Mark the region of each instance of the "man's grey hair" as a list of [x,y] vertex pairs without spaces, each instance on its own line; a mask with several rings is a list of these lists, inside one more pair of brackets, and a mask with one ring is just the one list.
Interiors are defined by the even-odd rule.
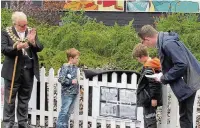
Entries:
[[156,34],[158,34],[158,32],[153,26],[149,25],[144,25],[140,30],[138,33],[138,36],[142,39],[144,40],[145,37],[152,37]]
[[14,24],[18,21],[22,21],[23,20],[27,21],[27,16],[22,12],[17,11],[13,13],[12,16],[12,23]]

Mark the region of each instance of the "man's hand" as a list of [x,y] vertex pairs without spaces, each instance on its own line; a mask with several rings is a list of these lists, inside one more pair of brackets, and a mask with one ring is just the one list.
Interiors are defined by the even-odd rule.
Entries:
[[28,43],[26,43],[18,42],[17,46],[17,50],[21,50],[23,48],[28,48],[29,47]]
[[36,29],[34,28],[32,28],[29,32],[27,36],[29,43],[33,45],[34,47],[35,45],[35,41],[36,33]]
[[28,43],[23,43],[22,46],[24,48],[28,48],[29,47]]
[[155,74],[155,80],[159,82],[161,82],[161,76],[164,74],[160,73],[159,74]]
[[73,79],[72,82],[73,85],[76,85],[77,83],[77,79]]
[[18,42],[17,45],[17,50],[21,50],[24,46],[22,42]]
[[158,106],[157,105],[157,100],[153,99],[151,101],[151,105],[154,107]]
[[22,48],[22,42],[18,42],[17,46],[17,50],[21,50]]

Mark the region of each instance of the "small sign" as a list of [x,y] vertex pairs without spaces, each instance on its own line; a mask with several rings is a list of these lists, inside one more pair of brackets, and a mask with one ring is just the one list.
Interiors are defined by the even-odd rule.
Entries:
[[123,118],[132,119],[132,120],[136,119],[136,90],[130,89],[115,88],[111,87],[101,87],[100,96],[100,115],[103,116],[110,116],[118,118]]
[[107,116],[105,115],[110,116],[118,117],[117,116],[117,110],[118,112],[117,108],[118,110],[118,105],[117,104],[109,103],[101,103],[101,109],[100,107],[101,111],[101,115]]

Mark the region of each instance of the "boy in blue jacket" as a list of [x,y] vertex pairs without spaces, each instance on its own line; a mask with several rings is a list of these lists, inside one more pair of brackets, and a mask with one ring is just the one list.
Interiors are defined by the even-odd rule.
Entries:
[[79,92],[79,85],[77,81],[80,78],[76,78],[78,77],[78,68],[76,65],[78,64],[79,60],[80,52],[74,48],[70,48],[72,49],[67,50],[66,55],[67,55],[68,63],[64,63],[60,71],[58,80],[61,84],[62,85],[61,96],[62,103],[60,112],[58,117],[57,124],[56,128],[68,128],[68,123],[71,112],[71,108],[75,100],[77,95]]

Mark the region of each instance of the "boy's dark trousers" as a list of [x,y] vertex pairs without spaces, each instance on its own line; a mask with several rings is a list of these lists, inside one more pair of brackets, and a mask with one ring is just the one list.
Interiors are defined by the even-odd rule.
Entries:
[[156,113],[156,111],[157,107],[148,106],[144,106],[146,107],[143,107],[144,122],[144,128],[157,128]]
[[186,99],[180,102],[179,103],[179,110],[180,120],[180,124],[181,128],[193,128],[193,109],[194,101],[196,93],[196,91],[193,95]]

